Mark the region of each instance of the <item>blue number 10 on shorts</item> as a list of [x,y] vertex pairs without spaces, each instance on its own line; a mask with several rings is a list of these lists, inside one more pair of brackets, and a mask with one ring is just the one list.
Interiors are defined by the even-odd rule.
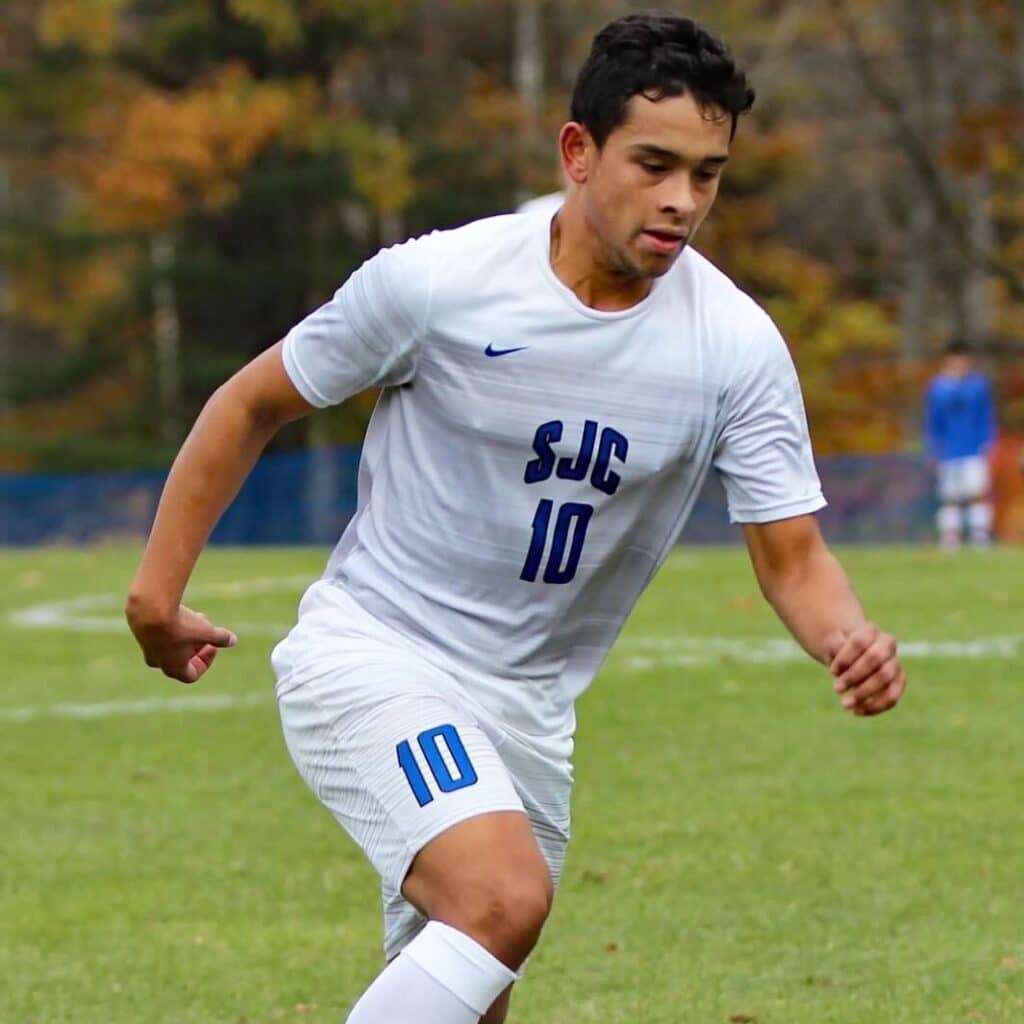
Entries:
[[[430,770],[437,787],[441,793],[449,793],[471,786],[479,780],[463,743],[455,727],[449,723],[419,733],[416,739]],[[434,800],[434,795],[418,764],[409,741],[405,740],[396,746],[398,762],[420,807],[426,806]],[[442,740],[458,774],[453,774],[440,749]]]

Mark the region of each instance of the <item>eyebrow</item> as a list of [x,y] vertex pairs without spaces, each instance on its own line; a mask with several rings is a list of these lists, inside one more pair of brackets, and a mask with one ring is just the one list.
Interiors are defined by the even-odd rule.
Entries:
[[[631,146],[631,151],[636,155],[648,156],[671,162],[680,162],[683,158],[678,152],[648,143],[642,143]],[[707,156],[698,162],[703,165],[723,166],[729,159],[728,154],[716,154]]]

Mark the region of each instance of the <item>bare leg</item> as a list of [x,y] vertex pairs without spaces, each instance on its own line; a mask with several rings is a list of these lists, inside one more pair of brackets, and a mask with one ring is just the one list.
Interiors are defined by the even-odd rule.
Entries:
[[455,825],[431,841],[414,860],[402,888],[403,896],[428,919],[442,922],[466,934],[514,971],[520,966],[535,945],[554,898],[550,874],[525,814],[510,811],[482,814]]
[[516,810],[481,814],[454,825],[426,845],[414,860],[403,885],[403,896],[429,920],[424,928],[368,988],[349,1014],[348,1024],[477,1024],[502,1024],[516,971],[535,945],[552,903],[554,886],[525,814]]
[[553,883],[525,813],[518,811],[482,813],[452,826],[429,843],[417,854],[402,886],[403,896],[429,920],[423,929],[383,971],[353,1007],[347,1024],[462,1024],[503,1024],[516,971],[535,945],[553,900]]

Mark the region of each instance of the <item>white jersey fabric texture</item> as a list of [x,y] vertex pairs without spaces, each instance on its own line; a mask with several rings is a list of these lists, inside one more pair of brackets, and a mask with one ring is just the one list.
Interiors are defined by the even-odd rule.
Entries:
[[329,406],[375,384],[383,388],[366,436],[359,475],[358,508],[302,608],[314,609],[337,587],[430,659],[454,667],[477,701],[510,729],[545,741],[566,756],[575,730],[574,701],[590,683],[636,600],[674,545],[711,468],[722,478],[733,522],[762,523],[816,511],[825,504],[814,465],[799,383],[785,342],[767,314],[705,258],[688,248],[641,303],[620,312],[589,309],[551,270],[548,219],[513,213],[434,233],[381,251],[355,272],[330,300],[290,331],[283,346],[284,367],[299,391],[313,406]]

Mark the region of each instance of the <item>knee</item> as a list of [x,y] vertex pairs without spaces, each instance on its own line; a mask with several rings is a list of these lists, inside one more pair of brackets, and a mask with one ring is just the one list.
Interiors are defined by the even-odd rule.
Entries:
[[551,909],[554,893],[550,875],[544,872],[497,877],[465,894],[453,911],[451,923],[468,934],[509,967],[515,970],[521,965],[535,945]]

